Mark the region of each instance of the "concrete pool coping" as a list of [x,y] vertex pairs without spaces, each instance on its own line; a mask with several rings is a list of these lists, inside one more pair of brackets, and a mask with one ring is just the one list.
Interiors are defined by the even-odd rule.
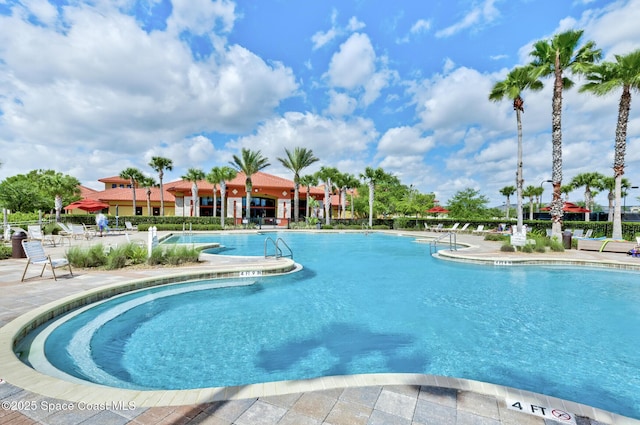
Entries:
[[[172,406],[208,403],[215,401],[270,397],[288,394],[322,391],[339,388],[406,385],[443,387],[487,396],[496,400],[499,406],[505,407],[505,400],[521,399],[558,408],[607,424],[640,424],[639,421],[584,405],[502,386],[456,378],[414,374],[375,374],[325,377],[307,380],[274,382],[231,387],[173,391],[142,391],[124,390],[88,384],[74,384],[40,374],[22,363],[14,354],[12,348],[16,336],[25,331],[33,317],[47,317],[60,303],[70,306],[80,298],[89,299],[97,293],[110,293],[114,288],[169,280],[173,277],[198,276],[209,273],[239,273],[248,269],[258,270],[256,258],[244,257],[239,259],[239,265],[230,260],[215,266],[216,271],[206,270],[206,266],[185,272],[170,274],[177,269],[167,269],[158,273],[158,269],[148,269],[151,276],[122,283],[100,284],[94,288],[81,290],[54,302],[39,306],[22,315],[27,322],[13,321],[0,330],[0,364],[3,370],[0,378],[10,384],[33,393],[59,400],[89,403],[112,403],[117,400],[134,401],[137,406]],[[496,250],[496,242],[489,251],[484,242],[473,236],[459,240],[468,246],[464,249],[450,252],[441,250],[440,256],[459,261],[483,262],[491,264],[496,261],[508,261],[512,263],[523,263],[515,256],[506,256]],[[526,258],[527,261],[543,261],[547,264],[576,264],[583,262],[605,268],[610,261],[585,258],[562,258],[555,256],[553,258]],[[630,270],[640,270],[634,261],[612,261],[610,266],[617,268],[624,264]],[[75,279],[71,278],[57,283],[36,279],[39,285],[63,285]],[[390,232],[397,235],[415,237],[425,236],[425,232]],[[6,273],[0,273],[0,287],[5,283]],[[10,260],[23,267],[25,260]],[[127,275],[125,271],[108,274]],[[135,274],[145,274],[145,270],[139,270]],[[0,304],[4,305],[5,297]]]

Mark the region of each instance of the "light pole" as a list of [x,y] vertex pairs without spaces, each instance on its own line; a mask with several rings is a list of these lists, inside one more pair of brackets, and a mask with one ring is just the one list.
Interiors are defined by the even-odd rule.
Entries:
[[[541,193],[542,191],[543,193],[543,184],[548,182],[549,183],[553,183],[553,180],[547,179],[549,180],[544,180],[540,183]],[[541,205],[542,199],[542,192],[541,194],[540,197],[540,203]],[[540,206],[539,204],[538,207],[538,212],[540,212]],[[552,198],[553,200],[553,197]]]

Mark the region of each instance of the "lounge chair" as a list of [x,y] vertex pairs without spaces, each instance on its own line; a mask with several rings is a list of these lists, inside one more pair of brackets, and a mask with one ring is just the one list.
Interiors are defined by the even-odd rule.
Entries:
[[440,230],[443,232],[455,232],[458,228],[460,224],[461,223],[455,223],[452,227],[448,228],[444,228]]
[[484,225],[478,225],[476,229],[472,231],[472,234],[476,234],[481,235],[487,232],[484,229]]
[[72,237],[75,239],[90,239],[92,238],[94,234],[86,230],[84,226],[82,225],[76,224],[72,224],[70,225],[72,232]]
[[443,228],[443,224],[441,223],[440,222],[437,226],[427,227],[426,222],[425,225],[426,229],[430,231],[437,232],[441,231]]
[[137,225],[135,226],[129,221],[125,221],[125,229],[128,231],[138,231],[138,229]]
[[574,229],[572,233],[572,237],[579,238],[583,236],[584,234],[584,230],[582,229]]
[[463,233],[467,232],[467,230],[470,225],[470,223],[465,223],[462,228],[460,228],[456,230],[451,230],[454,231],[457,233]]
[[64,267],[69,267],[69,275],[73,276],[71,266],[68,260],[64,258],[53,259],[48,255],[45,252],[41,241],[37,240],[25,240],[27,239],[21,241],[22,246],[27,257],[27,264],[22,275],[21,282],[24,281],[27,270],[30,264],[43,265],[40,275],[41,278],[46,267],[50,266],[52,272],[55,280],[57,281],[57,277],[55,273],[55,268]]
[[43,243],[47,243],[55,247],[56,245],[56,241],[53,235],[45,235],[41,229],[40,225],[28,225],[28,238],[32,240],[37,240]]
[[577,236],[573,236],[573,238],[578,239],[589,239],[592,237],[593,229],[587,229],[584,235]]

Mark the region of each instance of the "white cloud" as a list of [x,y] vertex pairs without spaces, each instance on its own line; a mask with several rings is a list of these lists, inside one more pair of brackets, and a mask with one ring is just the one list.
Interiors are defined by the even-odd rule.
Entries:
[[171,16],[168,20],[167,24],[170,31],[178,33],[184,30],[187,30],[195,34],[204,34],[212,30],[216,30],[216,32],[226,33],[230,32],[233,27],[236,18],[235,11],[235,3],[228,0],[173,0],[172,3],[173,10]]
[[471,27],[477,24],[486,24],[491,22],[500,16],[500,12],[494,5],[497,0],[485,0],[483,4],[473,7],[461,20],[450,26],[436,32],[436,37],[441,38],[445,38],[450,37],[461,31]]
[[404,126],[389,129],[379,140],[377,152],[377,156],[386,156],[390,155],[415,157],[416,154],[424,154],[434,147],[434,143],[432,137],[423,137],[421,132],[418,128],[412,127]]
[[328,74],[331,85],[348,89],[352,89],[365,84],[375,71],[375,63],[376,55],[369,38],[366,34],[354,33],[340,47],[339,51],[333,55],[329,67]]
[[353,32],[358,31],[364,28],[365,28],[366,24],[360,21],[354,16],[352,17],[351,17],[347,26],[347,30]]
[[330,102],[329,106],[325,112],[326,113],[335,117],[340,117],[352,114],[357,106],[357,100],[344,93],[338,92],[334,90],[329,91]]

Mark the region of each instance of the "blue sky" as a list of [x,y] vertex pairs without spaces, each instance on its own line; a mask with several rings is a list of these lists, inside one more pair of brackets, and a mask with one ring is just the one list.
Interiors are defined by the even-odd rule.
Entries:
[[[166,156],[175,162],[165,181],[178,179],[190,166],[208,171],[214,166],[226,165],[243,147],[261,151],[273,164],[264,171],[288,178],[293,177],[276,159],[285,155],[284,148],[299,146],[311,148],[321,161],[305,171],[312,173],[324,164],[358,176],[367,166],[380,167],[423,192],[434,192],[443,204],[458,191],[470,187],[481,191],[494,206],[505,202],[498,190],[516,182],[516,123],[511,104],[488,102],[489,90],[514,67],[529,62],[532,43],[568,29],[584,29],[584,40],[594,40],[607,59],[640,48],[640,0],[606,1],[580,0],[323,1],[101,0],[0,0],[0,162],[0,179],[37,168],[53,169],[72,175],[89,187],[100,188],[97,179],[117,174],[131,165],[152,176],[148,163],[152,156]],[[579,173],[591,171],[612,175],[613,147],[619,92],[601,99],[572,90],[565,93],[563,114],[564,184]],[[537,186],[551,177],[551,83],[547,79],[544,91],[524,94],[524,183]],[[635,185],[640,185],[640,117],[634,97],[629,125],[626,176]],[[569,194],[572,201],[583,200],[581,188]],[[635,204],[638,193],[631,192],[628,204]],[[599,194],[597,201],[606,205],[606,194]]]

